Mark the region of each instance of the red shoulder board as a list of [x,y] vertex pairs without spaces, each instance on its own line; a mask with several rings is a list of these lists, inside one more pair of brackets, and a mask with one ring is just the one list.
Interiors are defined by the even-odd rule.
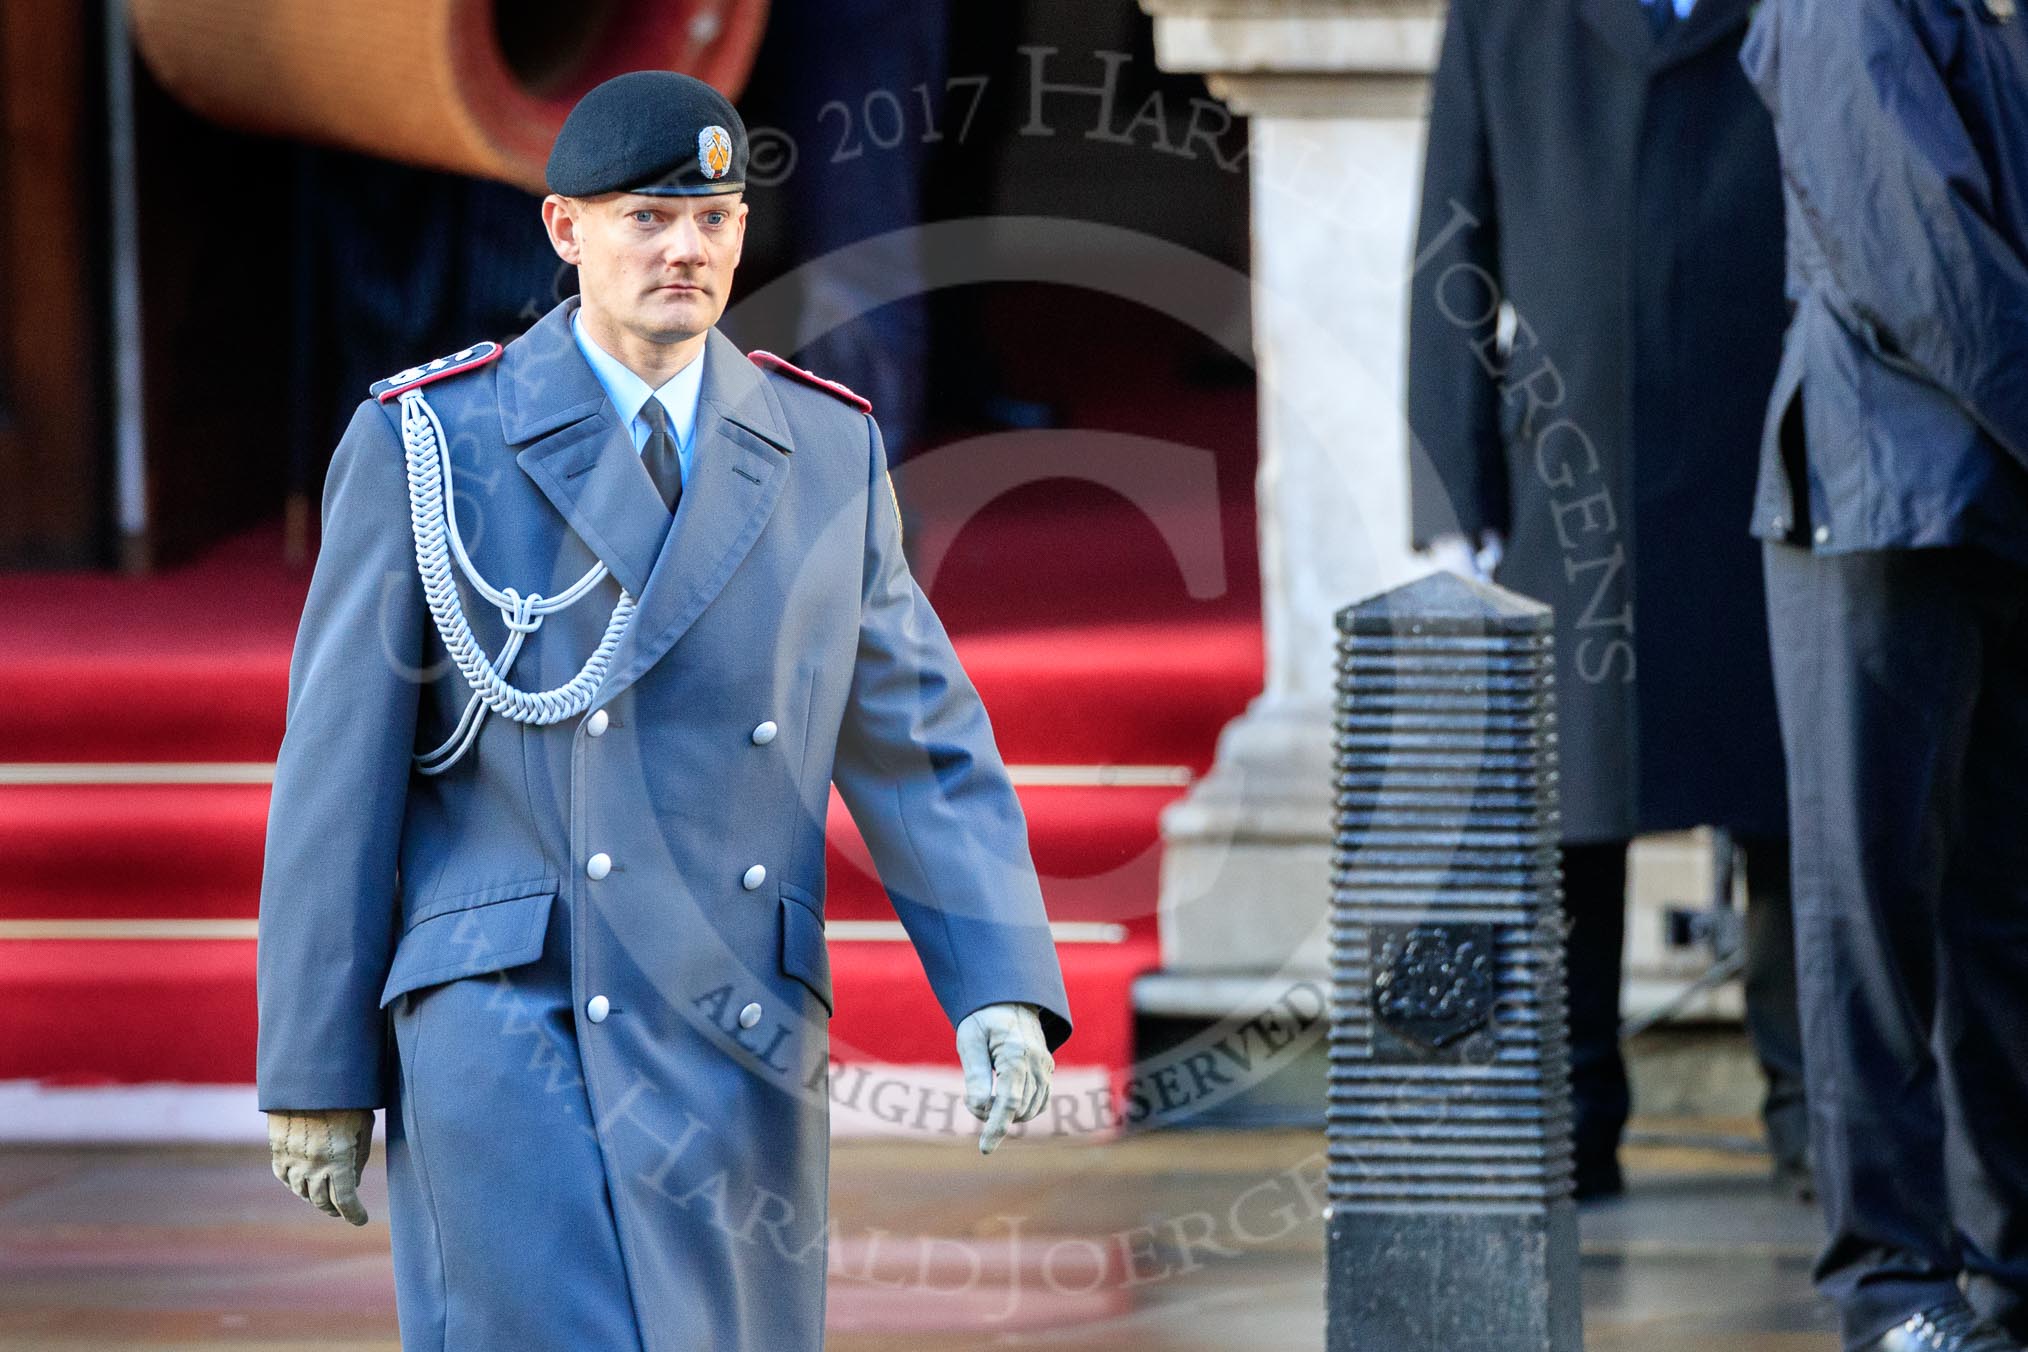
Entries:
[[758,366],[783,372],[830,393],[868,414],[873,411],[869,401],[843,384],[819,376],[808,370],[795,365],[772,353],[762,350],[754,350],[747,355]]
[[369,391],[370,396],[384,403],[410,390],[433,382],[476,369],[498,358],[503,350],[499,343],[482,342],[458,352],[403,371],[373,384]]

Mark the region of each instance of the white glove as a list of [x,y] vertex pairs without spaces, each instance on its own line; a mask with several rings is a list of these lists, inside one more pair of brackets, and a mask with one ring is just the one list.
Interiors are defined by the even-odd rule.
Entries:
[[1438,568],[1469,580],[1488,581],[1504,555],[1504,539],[1500,532],[1488,529],[1481,532],[1476,550],[1463,533],[1449,533],[1433,538],[1426,551],[1426,556]]
[[357,1194],[358,1182],[369,1156],[374,1122],[373,1110],[341,1109],[305,1112],[273,1111],[267,1113],[273,1174],[299,1196],[330,1215],[363,1227],[370,1219]]
[[957,1027],[957,1046],[963,1068],[967,1106],[985,1124],[978,1142],[981,1154],[990,1154],[1004,1137],[1010,1123],[1025,1122],[1040,1113],[1048,1100],[1054,1064],[1034,1005],[1008,1002],[984,1006],[965,1017]]

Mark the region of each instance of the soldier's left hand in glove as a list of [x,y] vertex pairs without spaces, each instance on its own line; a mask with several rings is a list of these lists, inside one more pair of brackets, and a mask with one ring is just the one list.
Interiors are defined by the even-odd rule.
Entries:
[[375,1113],[363,1108],[313,1111],[270,1111],[268,1121],[273,1173],[296,1194],[328,1214],[362,1227],[370,1219],[357,1194],[357,1185],[369,1157]]
[[967,1106],[985,1124],[978,1143],[982,1154],[992,1153],[1012,1123],[1024,1122],[1038,1115],[1048,1100],[1054,1065],[1035,1006],[1024,1003],[999,1003],[981,1007],[959,1022],[957,1044],[964,1076]]

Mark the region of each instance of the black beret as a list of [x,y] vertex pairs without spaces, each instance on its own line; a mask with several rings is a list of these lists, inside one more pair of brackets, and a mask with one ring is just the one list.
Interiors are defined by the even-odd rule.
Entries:
[[585,94],[568,116],[554,141],[545,172],[550,191],[567,196],[586,197],[612,192],[691,196],[734,192],[743,189],[748,155],[747,131],[731,102],[709,84],[683,73],[657,70],[632,72],[605,81]]

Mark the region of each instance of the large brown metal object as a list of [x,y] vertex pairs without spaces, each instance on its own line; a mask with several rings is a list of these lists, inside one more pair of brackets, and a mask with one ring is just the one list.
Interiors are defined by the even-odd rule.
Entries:
[[270,0],[131,0],[135,42],[160,83],[195,112],[229,127],[338,146],[408,163],[488,177],[541,191],[543,165],[556,130],[576,98],[604,78],[637,68],[684,70],[735,96],[746,80],[765,20],[766,0]]

